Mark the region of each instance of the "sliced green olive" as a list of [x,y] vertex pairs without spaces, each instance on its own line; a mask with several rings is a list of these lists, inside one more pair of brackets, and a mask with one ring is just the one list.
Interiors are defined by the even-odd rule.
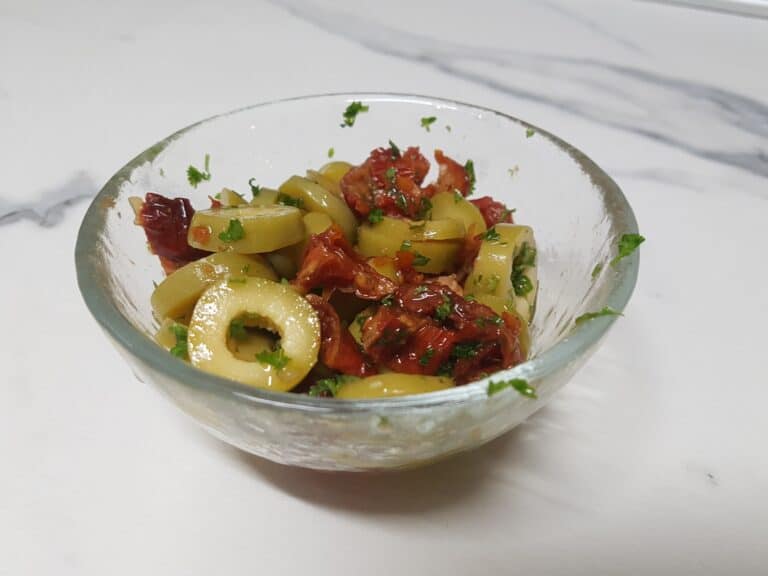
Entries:
[[319,170],[319,173],[333,181],[339,183],[343,177],[353,167],[350,163],[342,161],[331,161],[322,166]]
[[177,270],[165,278],[154,290],[151,297],[151,305],[156,318],[177,318],[190,313],[199,297],[208,286],[228,276],[242,277],[249,276],[278,280],[277,275],[265,259],[256,255],[245,255],[232,252],[220,252],[190,263]]
[[276,337],[265,333],[253,332],[248,332],[245,338],[240,340],[230,339],[229,344],[230,349],[235,358],[246,361],[254,362],[258,353],[274,350],[276,342]]
[[250,200],[250,204],[254,206],[265,206],[272,205],[276,204],[279,195],[279,191],[274,189],[266,188],[262,187],[257,195],[256,195]]
[[221,204],[225,207],[233,207],[248,204],[243,197],[235,191],[227,188],[222,188],[221,192],[218,194],[217,198]]
[[451,378],[393,373],[387,373],[356,380],[350,380],[343,383],[336,395],[336,399],[364,399],[390,397],[428,393],[453,387],[454,383]]
[[301,241],[304,236],[304,228],[301,211],[294,207],[279,205],[257,206],[248,205],[231,208],[202,210],[195,212],[191,222],[187,242],[192,246],[200,249],[214,252],[229,251],[248,254],[269,252]]
[[492,240],[484,240],[474,264],[473,268],[464,285],[465,293],[479,298],[484,295],[495,296],[508,304],[525,322],[530,323],[533,316],[537,291],[536,245],[531,227],[508,224],[496,224],[495,229],[499,237]]
[[[320,341],[320,326],[318,316],[310,304],[289,286],[259,278],[249,278],[243,283],[234,284],[223,282],[213,285],[204,292],[194,309],[188,332],[188,350],[191,363],[202,370],[252,386],[279,391],[290,390],[303,379],[317,361]],[[251,318],[259,318],[260,327],[277,333],[280,338],[280,363],[270,362],[260,359],[252,362],[237,358],[228,347],[228,339],[232,320],[245,315]]]
[[[402,236],[396,236],[393,231],[396,227],[392,226],[381,227],[382,223],[374,225],[364,225],[359,228],[357,249],[365,257],[377,257],[386,256],[394,259],[398,251],[405,249],[413,252],[422,258],[415,263],[414,267],[417,271],[436,274],[449,272],[455,269],[457,256],[461,248],[461,240],[423,241],[402,240]],[[404,245],[404,241],[409,243]]]
[[441,219],[451,219],[461,221],[464,225],[468,233],[475,235],[486,231],[487,227],[480,211],[476,206],[459,194],[451,192],[441,192],[432,197],[432,218],[436,220]]
[[306,170],[306,178],[318,184],[336,196],[340,197],[342,194],[340,187],[339,182],[334,180],[319,172],[312,170]]
[[279,192],[300,200],[303,208],[309,211],[326,213],[343,230],[344,234],[350,242],[354,242],[356,234],[357,222],[354,215],[343,199],[308,179],[298,176],[293,176],[280,186]]

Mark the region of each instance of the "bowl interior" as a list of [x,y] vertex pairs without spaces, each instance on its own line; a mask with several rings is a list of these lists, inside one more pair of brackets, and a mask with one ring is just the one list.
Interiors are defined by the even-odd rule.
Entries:
[[[89,209],[78,241],[77,258],[79,281],[89,307],[108,332],[128,349],[153,364],[195,381],[205,378],[220,385],[229,385],[219,378],[198,375],[149,341],[158,326],[149,308],[151,291],[164,276],[157,258],[148,252],[142,230],[134,225],[128,198],[152,191],[168,196],[188,196],[196,208],[208,207],[211,196],[225,186],[250,197],[248,182],[251,178],[263,186],[276,187],[289,176],[327,163],[331,147],[334,159],[360,163],[371,150],[393,140],[399,147],[419,146],[430,159],[436,148],[461,162],[472,158],[477,176],[476,196],[490,195],[516,209],[515,222],[532,226],[538,242],[540,291],[532,331],[534,360],[510,372],[534,376],[550,364],[563,363],[600,337],[612,320],[606,318],[574,327],[576,316],[608,305],[622,310],[634,286],[638,264],[636,254],[615,267],[608,266],[620,234],[637,231],[631,209],[614,182],[586,157],[551,134],[503,114],[473,106],[424,97],[396,95],[344,94],[309,97],[258,105],[206,120],[176,133],[138,156],[111,179]],[[203,167],[204,155],[209,154],[211,179],[192,189],[185,177],[188,165]],[[359,114],[353,127],[341,127],[344,108],[355,99],[369,105],[369,112]],[[421,117],[437,117],[428,131],[421,124]],[[241,389],[242,393],[268,397],[270,393]],[[605,267],[595,278],[593,271],[599,263]],[[427,182],[435,176],[434,162]],[[301,402],[324,402],[305,398]]]

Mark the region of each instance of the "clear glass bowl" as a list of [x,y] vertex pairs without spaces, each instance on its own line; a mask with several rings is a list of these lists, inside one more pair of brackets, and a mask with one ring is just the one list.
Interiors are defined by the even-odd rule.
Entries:
[[[545,404],[589,357],[614,320],[606,316],[575,326],[576,316],[608,306],[621,311],[632,294],[638,271],[637,253],[609,267],[620,234],[638,231],[633,212],[616,183],[581,152],[548,132],[497,111],[436,98],[407,95],[359,93],[311,96],[260,104],[198,122],[153,145],[117,172],[94,199],[83,220],[75,250],[79,285],[90,311],[142,380],[154,384],[178,406],[218,438],[251,453],[282,463],[318,469],[347,470],[384,469],[417,465],[481,445],[513,428]],[[374,147],[385,146],[390,138],[400,146],[418,145],[429,158],[436,147],[459,160],[473,158],[477,177],[477,195],[491,195],[516,208],[515,221],[533,226],[539,246],[540,290],[533,332],[532,360],[497,375],[492,379],[525,378],[538,390],[538,400],[528,399],[509,389],[488,397],[486,380],[435,393],[382,400],[344,401],[254,389],[198,370],[173,357],[152,341],[157,325],[150,311],[150,293],[163,276],[158,259],[147,251],[143,231],[134,225],[128,198],[152,191],[169,196],[189,196],[196,207],[208,206],[207,198],[226,186],[248,194],[248,179],[273,187],[291,175],[328,162],[329,147],[335,150],[334,158],[360,163]],[[211,181],[192,189],[185,180],[189,164],[202,167],[204,154],[210,154]],[[343,110],[354,100],[363,101],[371,110],[358,116],[354,127],[340,127]],[[433,115],[438,119],[427,132],[419,119]],[[593,280],[593,268],[604,263],[603,271]]]

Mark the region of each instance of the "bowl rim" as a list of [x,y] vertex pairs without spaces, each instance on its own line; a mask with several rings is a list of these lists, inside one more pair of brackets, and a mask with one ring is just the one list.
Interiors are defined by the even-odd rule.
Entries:
[[[603,196],[605,203],[615,207],[612,211],[620,213],[626,233],[638,233],[638,226],[632,207],[615,181],[584,153],[550,132],[516,117],[490,108],[460,101],[418,94],[362,91],[311,94],[270,100],[211,116],[182,128],[143,151],[116,172],[105,184],[91,202],[80,226],[75,248],[75,261],[78,285],[87,307],[102,329],[122,347],[151,368],[184,385],[234,399],[284,409],[331,413],[370,412],[404,408],[431,408],[441,405],[462,403],[487,396],[488,381],[521,378],[531,381],[542,379],[578,358],[599,341],[616,320],[616,316],[601,317],[573,326],[562,340],[533,358],[513,368],[498,372],[487,378],[454,388],[423,394],[377,399],[344,400],[273,391],[253,387],[204,372],[170,355],[128,320],[113,301],[106,283],[100,281],[102,268],[96,254],[106,222],[106,214],[113,207],[122,182],[139,166],[154,159],[171,143],[198,126],[252,110],[291,102],[322,99],[344,99],[347,103],[356,100],[387,102],[392,101],[431,106],[438,105],[497,115],[522,127],[534,129],[537,135],[548,139],[577,163]],[[604,303],[619,312],[623,312],[634,290],[639,270],[639,255],[637,251],[612,266],[614,278]],[[531,401],[518,395],[521,401]]]

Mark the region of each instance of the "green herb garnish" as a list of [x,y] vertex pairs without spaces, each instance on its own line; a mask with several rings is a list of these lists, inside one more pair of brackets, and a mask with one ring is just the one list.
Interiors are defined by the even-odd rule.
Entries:
[[395,203],[403,212],[407,212],[408,206],[408,202],[406,197],[403,193],[399,193],[395,199]]
[[498,242],[501,238],[500,234],[496,231],[495,227],[490,227],[483,235],[483,240],[491,242]]
[[395,160],[401,157],[401,152],[398,146],[390,139],[389,141],[388,141],[391,153],[392,159]]
[[416,252],[414,257],[413,264],[415,266],[423,266],[427,265],[430,261],[431,259],[425,256],[420,253]]
[[619,240],[617,256],[610,262],[611,266],[615,266],[619,261],[633,253],[646,239],[641,235],[632,233],[630,234],[623,234]]
[[430,117],[422,117],[421,120],[421,127],[425,128],[427,132],[431,132],[431,126],[437,119],[436,117],[432,116]]
[[336,396],[339,390],[343,384],[353,378],[343,375],[338,375],[333,377],[319,380],[313,385],[310,388],[308,392],[309,396],[317,397],[324,396]]
[[176,343],[170,350],[170,353],[177,358],[186,359],[188,358],[188,330],[186,326],[178,323],[174,323],[169,328],[175,337]]
[[410,240],[406,240],[402,242],[400,247],[400,251],[409,251],[412,247],[412,243]]
[[527,243],[523,243],[519,253],[514,259],[513,266],[516,267],[527,267],[534,266],[536,262],[537,250]]
[[522,267],[514,268],[511,278],[514,291],[517,296],[524,296],[533,290],[533,284],[529,278],[525,274]]
[[454,189],[454,203],[458,203],[464,199],[464,197],[458,189]]
[[526,138],[530,138],[531,137],[535,134],[535,130],[531,128],[527,128],[526,131]]
[[368,112],[369,106],[363,104],[359,101],[352,101],[347,107],[343,114],[344,122],[339,126],[344,127],[351,127],[355,124],[356,116],[360,113]]
[[390,185],[390,186],[394,186],[397,173],[396,169],[394,167],[390,167],[385,171],[385,176]]
[[381,304],[382,306],[389,307],[393,305],[394,301],[394,295],[390,294],[381,299]]
[[335,153],[335,151],[333,147],[330,147],[327,152],[327,156],[329,159],[334,157]]
[[368,220],[371,224],[375,224],[380,223],[383,219],[383,210],[380,208],[373,208],[368,215]]
[[271,365],[272,366],[279,370],[285,367],[290,360],[290,358],[286,356],[282,348],[277,348],[276,350],[270,351],[261,351],[255,355],[257,360],[262,363]]
[[474,191],[476,182],[476,178],[474,165],[473,160],[469,159],[465,162],[464,168],[469,179],[470,188],[468,194],[471,195]]
[[434,349],[430,345],[420,357],[418,361],[419,365],[423,367],[427,366],[435,353]]
[[221,241],[228,243],[234,242],[240,240],[245,237],[245,231],[239,219],[230,219],[229,224],[227,229],[219,234],[218,237]]
[[480,343],[462,343],[456,344],[451,353],[452,357],[459,359],[463,359],[475,357],[478,353],[480,347]]
[[452,302],[449,297],[444,295],[443,298],[443,302],[437,307],[435,311],[435,315],[438,320],[443,321],[450,316],[453,311],[453,306]]
[[596,312],[592,312],[583,314],[575,319],[575,325],[583,324],[582,323],[599,317],[614,316],[622,316],[623,314],[615,310],[607,306]]
[[259,195],[261,191],[261,186],[254,184],[255,180],[255,178],[251,178],[248,182],[253,198],[254,197],[260,196]]
[[303,208],[303,200],[300,198],[295,198],[284,193],[279,193],[277,197],[277,202],[284,205],[289,206],[300,208]]
[[428,289],[426,285],[418,285],[414,291],[415,296],[416,295],[421,295],[425,293]]
[[604,264],[601,262],[596,264],[592,271],[591,275],[592,279],[596,279],[604,268]]
[[209,164],[210,158],[209,154],[206,154],[204,160],[204,170],[202,171],[191,165],[188,166],[187,171],[187,177],[189,184],[196,188],[202,181],[208,181],[212,178],[209,169]]
[[236,340],[243,340],[247,338],[247,333],[243,319],[234,319],[230,322],[229,331],[229,336]]
[[529,385],[527,381],[523,379],[513,379],[499,382],[490,381],[488,384],[487,393],[489,397],[508,388],[513,388],[520,394],[528,398],[537,399],[536,389]]
[[418,214],[418,218],[423,219],[428,219],[430,215],[433,205],[430,199],[426,197],[422,197],[420,201],[419,211]]

